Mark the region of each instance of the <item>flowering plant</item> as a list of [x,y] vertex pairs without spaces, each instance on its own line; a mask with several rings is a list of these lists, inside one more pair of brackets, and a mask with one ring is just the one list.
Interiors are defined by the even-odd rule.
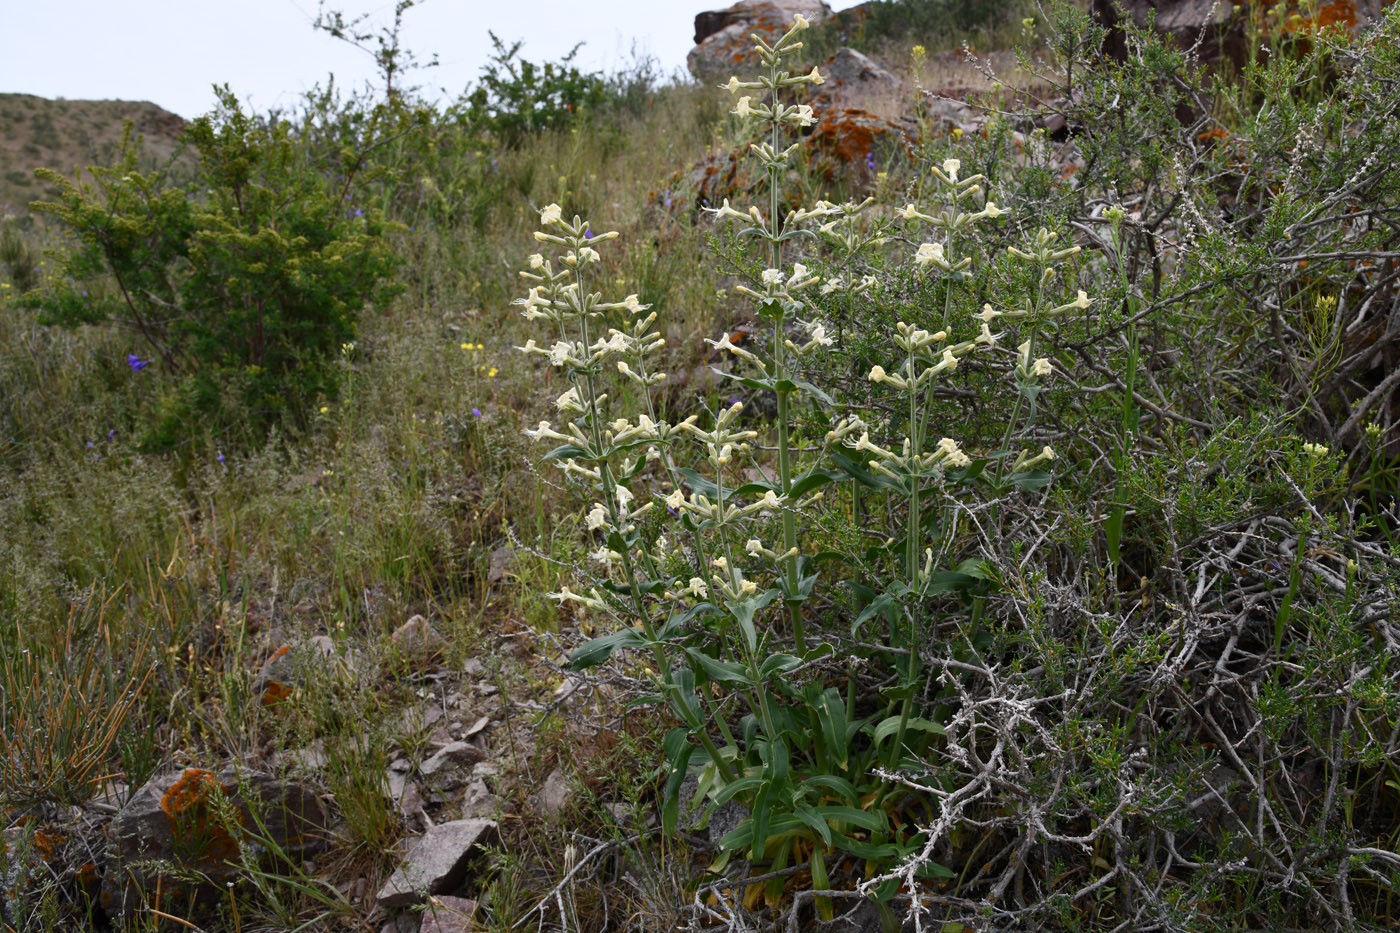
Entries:
[[[814,122],[811,106],[784,102],[785,92],[825,80],[818,70],[796,75],[782,68],[806,24],[800,19],[774,43],[754,37],[766,72],[753,80],[729,79],[735,118],[766,123],[766,133],[750,147],[767,174],[767,205],[740,209],[725,201],[711,213],[765,253],[762,271],[735,291],[753,301],[767,338],[747,346],[727,333],[706,342],[735,368],[717,374],[777,403],[771,430],[745,419],[745,403],[672,422],[656,398],[664,340],[655,328],[657,315],[635,295],[605,301],[595,269],[617,232],[593,232],[590,222],[551,203],[540,211],[539,252],[530,256],[521,313],[552,331],[548,341],[528,340],[520,351],[549,362],[569,383],[554,403],[562,421],[542,421],[526,434],[554,445],[544,459],[592,492],[584,522],[595,543],[596,585],[562,586],[550,597],[615,621],[611,630],[574,651],[571,666],[588,668],[627,648],[651,656],[657,694],[678,723],[665,737],[663,826],[676,829],[681,786],[698,752],[696,802],[745,801],[752,815],[720,841],[723,862],[736,851],[780,869],[804,858],[816,889],[829,888],[828,857],[853,857],[883,865],[917,851],[920,837],[896,812],[905,793],[889,780],[942,729],[915,701],[930,599],[987,591],[994,581],[975,559],[935,572],[952,545],[948,535],[930,531],[930,494],[989,483],[994,491],[1045,484],[1052,449],[972,459],[954,438],[932,431],[935,390],[970,354],[999,346],[994,320],[1030,321],[1011,374],[1019,393],[1003,448],[1012,440],[1022,398],[1033,400],[1054,366],[1033,354],[1039,324],[1077,304],[1049,309],[1039,289],[1024,309],[980,311],[975,334],[956,340],[953,314],[974,258],[960,254],[980,223],[1002,216],[981,175],[962,176],[956,158],[934,168],[936,204],[908,204],[897,216],[934,232],[911,256],[918,273],[947,280],[939,322],[900,322],[891,338],[899,361],[871,368],[868,381],[899,399],[892,416],[857,411],[807,376],[821,357],[840,349],[818,305],[826,295],[867,295],[878,286],[875,276],[823,275],[805,261],[785,262],[784,252],[798,240],[823,244],[844,261],[887,242],[883,226],[865,230],[857,220],[872,200],[783,210],[782,181],[798,143],[784,145],[784,132]],[[898,569],[897,580],[875,580],[862,572],[863,554],[818,546],[818,529],[857,501],[857,486],[891,499],[890,510],[904,515],[905,534],[885,549]],[[878,616],[890,626],[880,660],[894,659],[895,677],[879,689],[884,712],[869,716],[858,703],[856,674],[838,660],[838,629],[830,624],[837,606],[850,607],[852,632]],[[1053,249],[1053,235],[1044,232],[1031,249],[1014,254],[1042,265],[1042,286],[1053,279],[1052,265],[1075,251]],[[847,571],[839,585],[818,586],[827,567]],[[771,901],[782,896],[782,877],[761,892]],[[636,397],[639,410],[626,415],[619,399]],[[985,470],[994,457],[1003,464],[994,481]],[[831,901],[818,898],[819,912],[830,917]],[[873,893],[894,893],[897,876]],[[944,870],[925,859],[923,875]],[[839,503],[828,508],[828,484]]]

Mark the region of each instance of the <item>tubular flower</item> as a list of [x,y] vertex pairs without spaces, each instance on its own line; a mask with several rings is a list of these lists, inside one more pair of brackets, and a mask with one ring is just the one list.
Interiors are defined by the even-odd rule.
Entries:
[[556,224],[561,221],[562,214],[562,210],[558,204],[551,203],[540,211],[541,224],[546,226]]

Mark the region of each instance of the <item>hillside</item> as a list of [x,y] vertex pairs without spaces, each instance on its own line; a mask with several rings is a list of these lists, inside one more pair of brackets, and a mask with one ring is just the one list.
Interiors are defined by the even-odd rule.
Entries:
[[[0,219],[0,932],[717,933],[923,933],[1378,933],[1400,929],[1400,168],[1400,6],[1366,24],[1271,0],[1207,9],[1194,0],[1155,0],[1155,29],[1111,22],[1081,0],[993,7],[982,0],[877,0],[837,15],[821,0],[748,0],[696,17],[691,80],[665,80],[645,61],[612,76],[526,60],[504,42],[471,95],[442,108],[402,91],[313,95],[291,113],[253,114],[231,97],[180,132],[180,172],[102,171],[35,219]],[[64,167],[106,161],[128,114],[156,159],[172,157],[179,124],[153,107],[0,98],[7,154]]]
[[143,140],[146,158],[156,164],[169,158],[176,150],[184,119],[149,102],[102,100],[51,100],[27,94],[0,93],[0,215],[26,213],[29,201],[50,196],[51,187],[34,177],[34,169],[42,167],[70,174],[79,166],[110,163],[122,137],[124,126],[129,120]]

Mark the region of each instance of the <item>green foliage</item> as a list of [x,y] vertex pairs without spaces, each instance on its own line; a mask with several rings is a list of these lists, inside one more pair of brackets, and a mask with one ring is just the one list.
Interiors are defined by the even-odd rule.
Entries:
[[139,173],[130,139],[115,167],[91,169],[93,183],[78,185],[49,172],[44,176],[63,185],[61,199],[34,205],[59,220],[74,241],[73,249],[57,254],[59,277],[27,299],[44,311],[44,321],[70,327],[89,324],[120,325],[140,335],[169,377],[145,441],[150,448],[166,448],[211,435],[230,446],[262,439],[275,424],[302,424],[317,399],[336,397],[340,346],[354,339],[355,317],[365,303],[385,302],[394,290],[385,284],[396,263],[385,241],[385,223],[374,209],[357,207],[351,166],[302,163],[286,122],[258,123],[224,90],[217,112],[194,121],[185,137],[200,159],[197,180],[191,188],[174,187],[161,172]]
[[971,34],[993,31],[1021,15],[1020,11],[1030,5],[1002,0],[871,0],[852,9],[838,11],[812,31],[804,54],[819,61],[844,46],[867,52],[877,52],[893,42],[900,45],[919,44],[937,47]]
[[483,67],[478,86],[467,95],[462,105],[473,124],[485,128],[510,147],[518,146],[523,139],[547,129],[564,127],[588,115],[606,100],[607,83],[601,74],[580,71],[573,63],[580,46],[576,46],[558,61],[538,65],[518,56],[523,42],[518,41],[508,45],[490,32],[494,51],[487,65]]

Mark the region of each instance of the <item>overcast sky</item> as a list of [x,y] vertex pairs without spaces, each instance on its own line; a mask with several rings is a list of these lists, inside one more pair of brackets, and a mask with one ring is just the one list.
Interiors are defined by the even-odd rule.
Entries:
[[[294,105],[304,93],[333,72],[340,86],[361,86],[376,74],[370,56],[311,28],[318,12],[318,0],[3,0],[6,38],[0,51],[0,92],[22,92],[51,98],[148,100],[188,118],[213,108],[212,83],[228,83],[237,95],[258,110]],[[609,70],[627,61],[633,45],[657,57],[668,72],[681,67],[692,44],[695,13],[728,6],[732,0],[426,0],[405,15],[405,45],[424,61],[436,53],[441,65],[417,75],[429,97],[454,97],[475,78],[490,55],[489,29],[506,41],[525,40],[522,55],[534,62],[557,59],[579,41],[586,42],[577,61],[591,69]],[[367,13],[376,27],[391,22],[394,0],[328,2],[349,17]],[[835,10],[855,5],[856,0],[827,0]]]

